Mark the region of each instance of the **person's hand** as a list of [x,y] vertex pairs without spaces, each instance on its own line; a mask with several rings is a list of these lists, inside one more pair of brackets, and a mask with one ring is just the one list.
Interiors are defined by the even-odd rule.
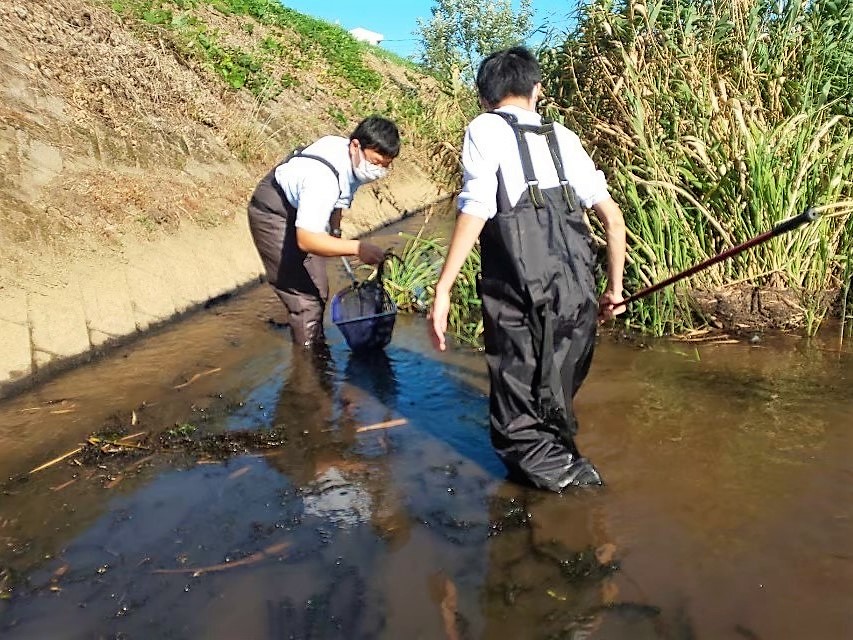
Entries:
[[373,244],[365,242],[359,242],[358,249],[358,257],[363,263],[373,265],[380,263],[384,257],[384,250]]
[[608,289],[602,295],[599,299],[599,311],[598,315],[599,321],[604,321],[609,320],[626,311],[626,305],[619,304],[625,299],[621,292],[616,292],[612,290]]
[[428,317],[430,320],[430,335],[434,348],[439,351],[446,351],[446,346],[445,335],[447,327],[447,318],[450,306],[450,299],[449,292],[437,290],[435,294],[433,305]]

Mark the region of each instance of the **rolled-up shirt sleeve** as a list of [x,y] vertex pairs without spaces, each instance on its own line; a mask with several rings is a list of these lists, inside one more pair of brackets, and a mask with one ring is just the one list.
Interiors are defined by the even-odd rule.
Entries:
[[583,207],[588,208],[610,198],[605,176],[602,171],[598,170],[576,134],[567,130],[568,135],[564,138],[568,148],[564,148],[561,143],[561,150],[568,173],[567,178]]
[[475,119],[468,126],[463,142],[462,156],[463,172],[463,186],[457,200],[458,209],[463,213],[487,220],[495,215],[497,208],[496,196],[498,187],[498,155],[490,148],[487,127],[477,126],[484,124],[482,120]]

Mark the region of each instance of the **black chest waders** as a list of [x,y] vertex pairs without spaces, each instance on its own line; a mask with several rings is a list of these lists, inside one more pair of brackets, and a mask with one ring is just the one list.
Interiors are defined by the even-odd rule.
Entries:
[[332,163],[322,157],[303,153],[301,149],[297,149],[268,173],[257,186],[248,205],[249,225],[255,245],[263,262],[269,283],[288,310],[288,320],[296,343],[307,346],[319,342],[324,338],[323,317],[328,296],[328,281],[325,258],[305,252],[298,247],[295,224],[297,211],[288,201],[283,190],[275,178],[275,168],[297,156],[318,161],[326,165],[339,180],[339,173]]
[[[598,311],[594,280],[594,259],[590,234],[571,186],[567,181],[552,122],[538,126],[520,125],[512,114],[492,112],[506,120],[516,135],[527,189],[513,208],[509,203],[502,177],[498,172],[498,213],[486,223],[481,236],[482,279],[480,284],[483,308],[485,348],[490,377],[490,429],[493,446],[509,471],[510,478],[558,493],[570,486],[596,485],[603,483],[595,467],[579,453],[573,440],[578,428],[572,405],[573,398],[588,372],[593,353]],[[550,189],[539,189],[524,132],[545,135],[561,185]]]

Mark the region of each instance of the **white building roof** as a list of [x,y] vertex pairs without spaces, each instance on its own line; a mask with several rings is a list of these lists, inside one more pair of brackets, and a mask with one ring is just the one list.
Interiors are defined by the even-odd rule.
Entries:
[[349,30],[349,33],[358,40],[376,43],[382,42],[384,39],[384,35],[370,30],[359,27]]

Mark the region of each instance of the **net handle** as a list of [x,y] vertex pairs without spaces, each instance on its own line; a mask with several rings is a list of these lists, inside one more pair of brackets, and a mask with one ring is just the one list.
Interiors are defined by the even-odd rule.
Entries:
[[[398,256],[389,250],[385,252],[383,258],[376,266],[376,275],[375,282],[380,285],[383,284],[385,265],[392,259],[396,259],[402,265],[404,264],[403,260]],[[347,259],[342,256],[342,261],[349,276],[352,281],[351,288],[357,289],[374,280],[370,277],[362,281],[358,281]]]

